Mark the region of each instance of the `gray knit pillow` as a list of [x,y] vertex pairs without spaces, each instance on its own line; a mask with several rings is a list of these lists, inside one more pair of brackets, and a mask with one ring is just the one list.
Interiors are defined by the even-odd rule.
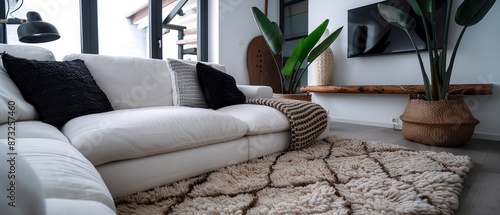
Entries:
[[172,59],[168,59],[168,62],[171,69],[172,74],[172,78],[176,81],[173,82],[174,92],[177,96],[174,95],[174,105],[193,107],[204,108],[209,108],[205,100],[203,92],[199,84],[197,75],[196,64],[191,64],[178,60]]

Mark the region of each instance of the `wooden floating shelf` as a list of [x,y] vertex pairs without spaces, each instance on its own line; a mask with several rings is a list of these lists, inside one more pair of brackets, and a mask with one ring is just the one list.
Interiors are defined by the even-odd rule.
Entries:
[[[350,85],[344,85],[342,86],[305,86],[301,87],[301,92],[326,93],[353,93],[376,94],[425,94],[424,85],[360,85],[356,86]],[[490,95],[492,92],[492,84],[454,84],[450,86],[450,92],[453,94],[461,94],[463,91],[465,95]]]

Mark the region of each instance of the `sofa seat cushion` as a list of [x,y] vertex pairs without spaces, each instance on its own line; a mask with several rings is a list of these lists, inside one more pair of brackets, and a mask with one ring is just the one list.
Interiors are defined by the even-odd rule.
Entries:
[[72,215],[116,215],[116,212],[112,210],[108,207],[98,202],[85,200],[58,199],[56,198],[49,198],[45,200],[46,208],[47,215],[66,215],[70,213]]
[[[110,193],[100,175],[92,164],[76,149],[68,142],[50,139],[38,138],[16,138],[16,149],[18,156],[22,156],[30,165],[39,179],[46,198],[54,198],[84,200],[88,200],[100,202],[114,210],[115,208],[113,199]],[[0,139],[2,147],[7,144],[5,139]],[[24,129],[25,126],[16,125],[19,130]]]
[[246,104],[241,104],[237,105],[229,106],[218,109],[217,108],[217,112],[228,114],[242,121],[247,125],[248,129],[247,135],[252,135],[272,133],[276,132],[285,131],[290,129],[290,124],[288,119],[286,115],[280,111],[270,107],[262,105]]
[[[48,139],[57,140],[65,142],[69,142],[65,135],[59,130],[55,127],[46,123],[39,121],[21,121],[15,123],[15,138],[41,138]],[[12,132],[13,127],[3,123],[0,127],[0,139],[8,139],[8,131]]]
[[178,106],[167,106],[122,110],[117,110],[110,112],[81,116],[70,121],[61,129],[74,146],[79,150],[96,166],[113,161],[136,158],[175,151],[203,146],[220,142],[233,140],[244,136],[248,130],[245,123],[229,115],[209,109],[193,108]]

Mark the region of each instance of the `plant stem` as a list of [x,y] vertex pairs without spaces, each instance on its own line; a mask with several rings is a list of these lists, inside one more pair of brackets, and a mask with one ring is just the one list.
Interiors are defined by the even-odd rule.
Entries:
[[[452,77],[451,76],[451,75],[447,73],[451,73],[451,69],[447,69],[449,70],[448,72],[446,67],[447,59],[447,54],[448,40],[451,12],[452,8],[453,0],[447,0],[447,8],[444,32],[443,44],[443,48],[442,55],[440,56],[442,59],[440,63],[440,70],[442,74],[443,80],[444,78],[442,85],[442,92],[441,94],[445,96],[448,93],[449,85],[450,78],[448,76]],[[450,68],[452,64],[450,61]]]
[[289,94],[294,94],[295,92],[296,87],[297,83],[295,83],[300,81],[298,79],[297,81],[298,71],[302,70],[300,69],[304,61],[300,62],[300,63],[297,68],[293,73],[290,79],[290,81],[288,91]]
[[429,79],[426,73],[420,53],[418,48],[417,47],[413,38],[408,30],[404,29],[413,45],[417,55],[421,69],[422,76],[424,84],[425,91],[427,100],[432,100],[432,98],[430,92]]
[[[431,81],[433,83],[429,86],[430,90],[430,93],[431,97],[427,97],[427,99],[431,99],[432,101],[436,96],[437,98],[437,88],[436,90],[437,84],[437,78],[435,64],[435,58],[434,58],[431,40],[431,32],[429,32],[429,27],[427,24],[427,19],[423,13],[421,17],[422,19],[422,23],[424,24],[425,38],[426,43],[428,52],[429,52],[429,61],[431,73]],[[419,50],[418,49],[414,43],[415,50]],[[420,54],[418,54],[419,56],[419,60],[421,60],[420,58]],[[411,33],[407,32],[408,36],[409,35]],[[423,69],[423,64],[421,66]],[[431,25],[432,27],[432,22]],[[427,88],[426,91],[428,90]]]
[[440,63],[441,59],[438,50],[437,34],[436,29],[436,25],[433,12],[431,12],[430,15],[432,38],[433,43],[432,46],[432,50],[434,53],[434,62],[430,65],[434,67],[434,73],[435,73],[433,77],[435,80],[433,84],[434,85],[433,87],[436,92],[439,99],[443,99],[442,89],[442,85],[444,77],[444,72],[439,68],[441,68]]
[[[273,58],[273,60],[278,71],[277,71],[279,75],[280,79],[280,86],[281,90],[280,88],[281,93],[284,93],[284,87],[283,82],[284,84],[284,78],[282,73],[281,72],[281,65],[280,67],[276,59],[276,55],[272,53],[272,50],[271,53],[271,54]],[[268,44],[269,51],[270,50],[271,50],[270,48]],[[281,54],[278,54],[278,56],[281,56]]]
[[307,63],[306,67],[301,71],[299,76],[297,80],[297,83],[294,87],[295,90],[298,86],[298,84],[299,84],[302,77],[305,72],[305,70],[306,72],[309,66],[312,62],[308,62],[310,63]]
[[443,86],[444,85],[445,87],[443,88],[443,92],[447,92],[449,88],[449,84],[451,79],[451,76],[455,59],[458,48],[464,34],[467,28],[468,27],[464,26],[458,38],[453,51],[448,68],[446,74],[444,82]]

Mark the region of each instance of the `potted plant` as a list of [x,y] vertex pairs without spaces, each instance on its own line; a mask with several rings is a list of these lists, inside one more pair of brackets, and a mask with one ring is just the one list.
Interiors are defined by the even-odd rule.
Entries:
[[[323,22],[306,37],[301,39],[294,49],[291,55],[286,62],[284,66],[280,65],[278,59],[281,55],[284,48],[285,43],[283,34],[277,23],[271,21],[256,7],[252,7],[253,16],[258,27],[262,34],[267,45],[273,56],[274,61],[280,77],[281,87],[281,94],[294,94],[298,92],[299,82],[301,78],[305,73],[310,64],[334,42],[344,27],[340,27],[316,46],[322,36],[327,28],[329,22],[328,18]],[[306,63],[305,67],[301,67],[303,63]]]
[[[425,144],[440,146],[452,146],[463,145],[471,138],[475,127],[479,122],[473,117],[462,96],[453,100],[449,96],[449,85],[458,48],[466,29],[480,22],[494,5],[495,0],[464,0],[455,13],[455,23],[463,28],[455,44],[451,56],[448,62],[448,40],[453,0],[407,0],[417,17],[413,17],[394,7],[383,4],[378,4],[379,13],[387,22],[405,31],[413,45],[419,62],[425,89],[425,95],[419,99],[411,99],[401,117],[403,124],[403,136],[408,139]],[[419,51],[410,32],[416,28],[416,18],[422,19],[425,32],[429,59],[428,66],[430,73],[430,80]],[[433,13],[446,4],[446,18],[445,22],[443,48],[439,50],[436,39],[437,35]]]

